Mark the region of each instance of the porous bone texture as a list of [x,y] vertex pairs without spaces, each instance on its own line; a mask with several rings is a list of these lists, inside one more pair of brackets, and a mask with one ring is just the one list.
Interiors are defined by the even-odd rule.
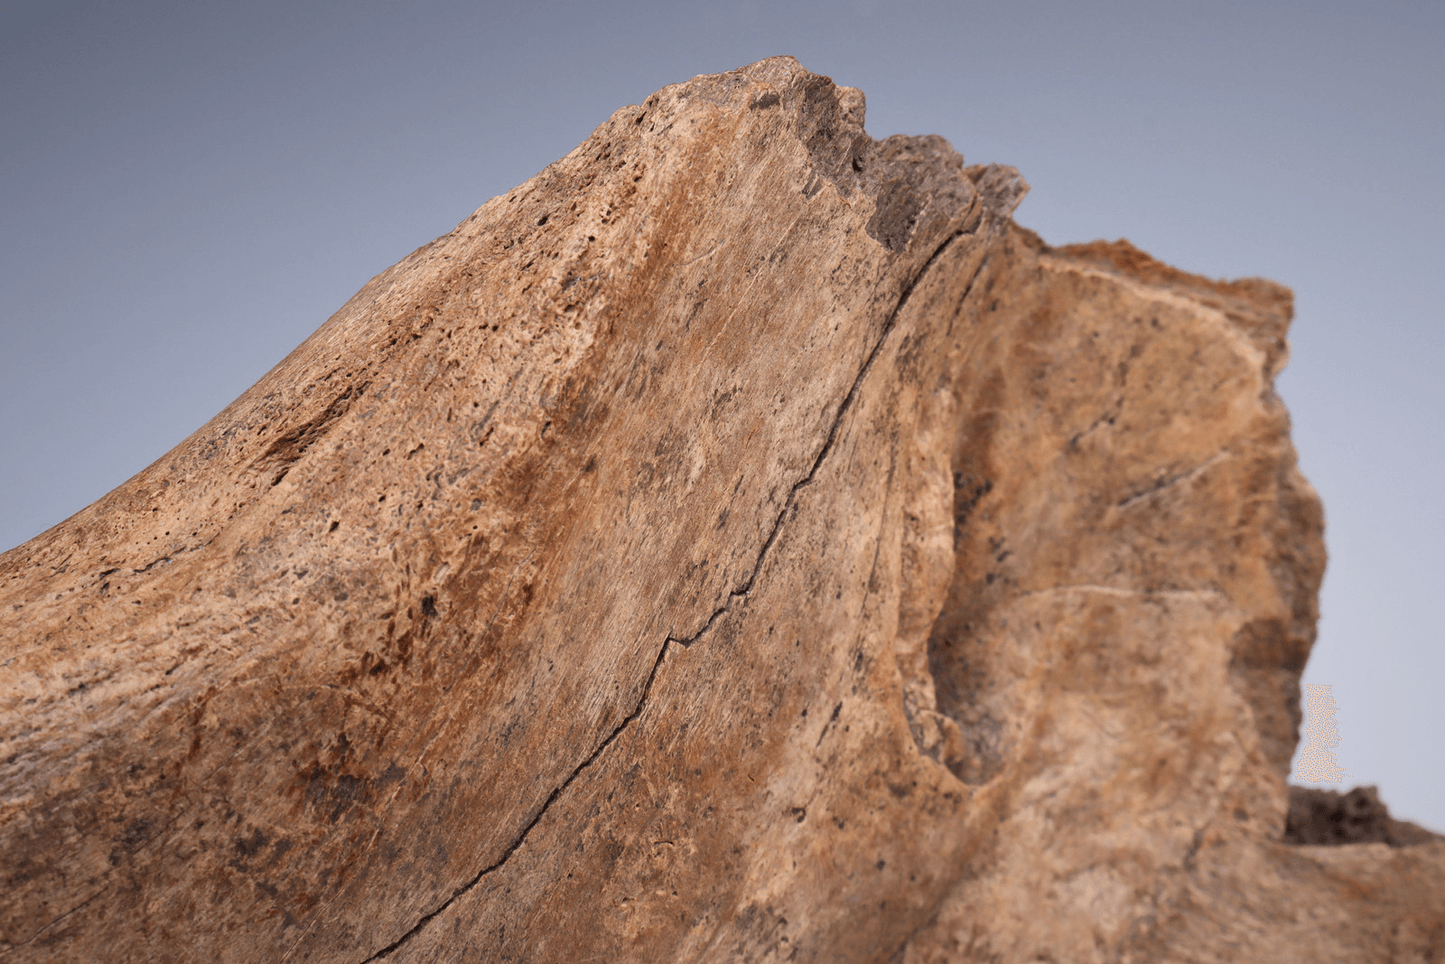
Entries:
[[1026,186],[1012,168],[966,165],[943,139],[866,136],[862,95],[781,58],[667,88],[618,112],[572,153],[379,276],[247,393],[169,454],[102,500],[0,559],[0,956],[16,961],[1027,961],[1422,961],[1445,940],[1445,843],[1300,847],[1283,843],[1301,669],[1312,641],[1323,558],[1319,502],[1298,473],[1273,380],[1284,360],[1290,293],[1266,281],[1212,282],[1165,268],[1123,242],[1053,250],[1009,219]]

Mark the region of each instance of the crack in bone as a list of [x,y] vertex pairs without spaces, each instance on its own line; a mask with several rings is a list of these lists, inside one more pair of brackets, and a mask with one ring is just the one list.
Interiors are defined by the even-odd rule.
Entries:
[[1140,502],[1150,498],[1178,485],[1193,480],[1215,464],[1228,456],[1229,452],[1219,452],[1198,465],[1184,472],[1155,481],[1142,490],[1117,502],[1116,509],[1125,510]]
[[[915,276],[903,289],[878,338],[835,415],[827,437],[804,478],[792,486],[748,577],[740,587],[732,591],[723,605],[717,608],[696,633],[686,638],[669,636],[664,640],[634,708],[597,746],[548,797],[499,858],[476,874],[471,880],[453,890],[450,896],[399,937],[367,958],[361,964],[370,964],[390,956],[489,875],[502,867],[521,846],[557,800],[601,755],[645,709],[658,672],[673,643],[688,649],[731,610],[734,601],[749,594],[769,552],[775,544],[800,490],[810,484],[835,445],[844,419],[859,395],[863,384],[913,292],[948,247],[956,240],[970,232],[960,230],[952,233],[936,248]],[[978,275],[977,269],[965,290],[966,297]]]

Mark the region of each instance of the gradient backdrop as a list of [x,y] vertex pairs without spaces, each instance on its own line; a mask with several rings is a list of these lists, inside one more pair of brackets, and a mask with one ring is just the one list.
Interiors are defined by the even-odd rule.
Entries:
[[1440,288],[1445,271],[1445,3],[1025,2],[632,3],[290,2],[0,2],[0,550],[23,542],[91,502],[160,456],[252,384],[372,276],[570,150],[613,112],[664,85],[782,53],[867,94],[870,134],[942,133],[971,160],[1016,164],[1034,187],[1017,218],[1055,244],[1123,236],[1169,263],[1210,276],[1266,275],[1295,289],[1294,357],[1279,386],[1293,413],[1302,466],[1326,502],[1330,556],[1320,636],[1304,680],[1333,685],[1341,764],[1357,782],[1376,783],[1395,814],[1445,831],[1445,512],[1440,495],[1445,336]]

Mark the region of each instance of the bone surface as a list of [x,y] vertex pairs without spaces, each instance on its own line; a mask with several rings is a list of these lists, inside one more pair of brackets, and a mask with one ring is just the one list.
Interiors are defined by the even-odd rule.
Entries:
[[1211,281],[1164,266],[1122,241],[1054,249],[1011,219],[1027,185],[1013,168],[966,163],[941,137],[868,137],[862,94],[779,58],[670,87],[613,115],[573,152],[376,278],[254,387],[162,459],[89,508],[0,558],[0,958],[17,961],[905,961],[1418,961],[1445,954],[1445,841],[1423,831],[1407,845],[1288,843],[1289,769],[1324,560],[1321,505],[1296,468],[1287,414],[1272,385],[1285,360],[1291,293],[1267,280]]

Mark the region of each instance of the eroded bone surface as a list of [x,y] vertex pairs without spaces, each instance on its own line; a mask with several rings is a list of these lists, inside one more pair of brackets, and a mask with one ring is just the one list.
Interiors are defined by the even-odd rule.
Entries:
[[19,961],[1259,961],[1427,961],[1445,942],[1445,841],[1297,847],[1283,842],[1300,688],[1324,562],[1319,501],[1298,472],[1274,378],[1285,360],[1290,292],[1267,281],[1213,282],[1165,267],[1123,242],[1053,249],[1010,219],[1026,185],[1010,167],[970,166],[939,137],[872,139],[863,132],[863,96],[780,58],[671,87],[618,112],[572,153],[379,276],[252,389],[164,458],[94,505],[0,559],[0,956]]

